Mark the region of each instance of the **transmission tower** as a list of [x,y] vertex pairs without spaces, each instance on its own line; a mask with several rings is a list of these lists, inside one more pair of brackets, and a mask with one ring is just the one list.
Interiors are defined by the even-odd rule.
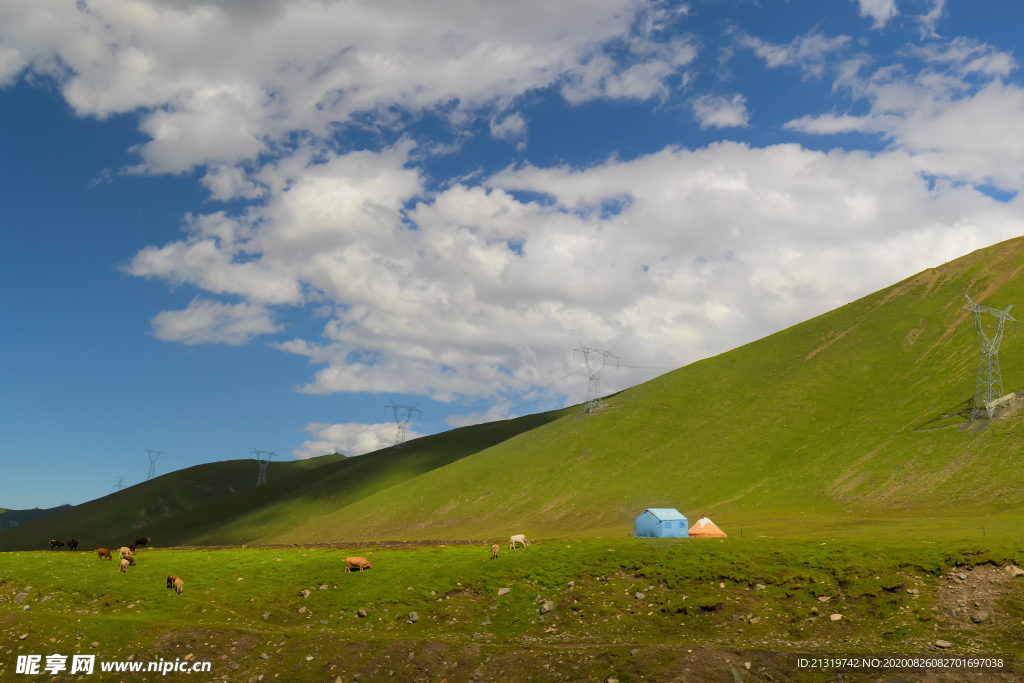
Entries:
[[392,411],[397,426],[395,442],[395,447],[404,447],[406,438],[406,429],[413,417],[413,414],[421,412],[416,407],[417,404],[413,406],[409,406],[394,404],[389,398],[389,405],[385,407],[385,414],[388,410]]
[[147,477],[147,481],[155,478],[155,466],[158,459],[165,452],[148,449],[145,451],[150,459],[150,465]]
[[115,477],[116,481],[113,487],[115,491],[119,491],[124,488],[123,481],[123,477]]
[[574,350],[573,357],[575,361],[577,352],[581,354],[589,374],[589,381],[586,401],[583,412],[591,413],[603,406],[601,399],[600,377],[608,365],[609,358],[615,358],[615,367],[618,367],[618,356],[609,351],[586,347],[580,343],[580,348]]
[[[995,407],[992,402],[1003,395],[1003,389],[998,354],[1006,320],[1017,321],[1008,313],[1012,305],[1003,310],[977,304],[965,293],[963,293],[969,303],[961,308],[973,312],[975,330],[981,352],[976,383],[976,390],[971,417],[972,421],[981,410],[985,409],[991,419]],[[990,338],[983,328],[981,315],[984,311],[990,313],[998,318],[998,324],[994,335]]]
[[[253,452],[260,468],[258,477],[257,486],[261,485],[266,483],[266,470],[271,458],[277,456],[276,452],[259,450],[254,447]],[[266,456],[266,459],[261,459],[261,455]]]

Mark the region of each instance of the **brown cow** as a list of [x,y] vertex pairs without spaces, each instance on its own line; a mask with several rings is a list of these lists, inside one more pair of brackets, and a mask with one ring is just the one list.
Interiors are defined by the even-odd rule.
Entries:
[[494,543],[491,547],[491,559],[497,559],[499,550],[499,545]]
[[98,559],[101,560],[105,559],[112,560],[111,551],[105,548],[97,549]]
[[346,572],[350,572],[352,568],[358,567],[361,573],[364,569],[372,569],[372,563],[363,557],[346,557]]
[[167,588],[169,589],[173,588],[178,595],[181,595],[183,592],[183,582],[178,576],[169,575],[167,578]]

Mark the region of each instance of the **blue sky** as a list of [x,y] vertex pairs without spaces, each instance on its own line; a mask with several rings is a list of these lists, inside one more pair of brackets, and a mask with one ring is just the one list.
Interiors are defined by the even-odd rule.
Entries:
[[566,405],[586,396],[586,375],[572,347],[615,348],[623,367],[602,378],[606,393],[774,332],[964,253],[1022,234],[1019,192],[1024,181],[1024,100],[1017,51],[1021,3],[947,0],[696,0],[686,3],[604,0],[501,3],[299,2],[0,1],[1,351],[0,382],[0,506],[20,508],[82,502],[146,477],[146,448],[163,450],[158,473],[273,448],[286,459],[339,451],[357,455],[390,443],[395,431],[383,410],[388,400],[420,408],[411,436]]

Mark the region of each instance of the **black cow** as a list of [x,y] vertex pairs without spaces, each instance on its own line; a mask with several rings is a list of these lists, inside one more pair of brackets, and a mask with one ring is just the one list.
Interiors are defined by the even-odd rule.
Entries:
[[64,547],[64,542],[57,540],[51,540],[49,543],[51,551],[52,550],[56,548]]
[[135,545],[140,546],[144,546],[151,540],[148,536],[144,538],[137,538],[135,541]]
[[77,546],[79,543],[79,539],[72,538],[67,541],[66,550],[77,550]]

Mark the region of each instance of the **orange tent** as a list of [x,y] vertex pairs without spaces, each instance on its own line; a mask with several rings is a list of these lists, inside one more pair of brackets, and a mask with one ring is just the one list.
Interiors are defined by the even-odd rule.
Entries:
[[727,534],[720,530],[710,519],[704,516],[689,527],[689,535],[691,538],[695,537],[699,538],[704,537],[727,537]]

